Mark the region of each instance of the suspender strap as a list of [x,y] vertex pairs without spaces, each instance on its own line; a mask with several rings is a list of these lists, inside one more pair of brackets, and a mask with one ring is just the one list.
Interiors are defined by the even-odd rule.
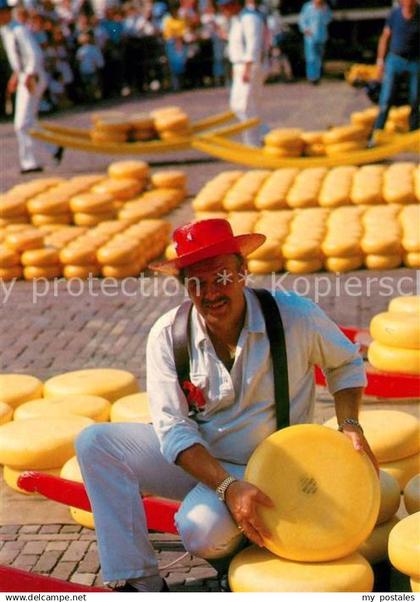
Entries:
[[176,313],[174,321],[172,325],[172,330],[173,348],[176,371],[177,371],[178,381],[181,388],[183,390],[182,383],[186,380],[190,380],[189,357],[189,351],[188,347],[190,330],[189,326],[192,304],[189,299],[181,304]]
[[267,335],[269,339],[270,345],[273,368],[274,390],[276,409],[277,428],[281,429],[290,425],[289,409],[289,390],[286,348],[284,330],[280,313],[276,301],[267,289],[252,289],[260,303],[265,322]]

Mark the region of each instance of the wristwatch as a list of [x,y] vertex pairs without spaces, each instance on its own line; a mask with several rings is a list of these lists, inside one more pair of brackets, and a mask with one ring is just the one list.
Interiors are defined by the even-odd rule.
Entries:
[[216,491],[217,496],[220,501],[225,502],[225,495],[228,488],[232,483],[239,480],[232,476],[229,476],[223,480],[217,487],[215,491]]
[[363,429],[361,425],[358,420],[350,418],[346,418],[339,426],[338,429],[341,433],[342,432],[345,425],[348,425],[353,426],[359,429],[362,434],[364,433]]

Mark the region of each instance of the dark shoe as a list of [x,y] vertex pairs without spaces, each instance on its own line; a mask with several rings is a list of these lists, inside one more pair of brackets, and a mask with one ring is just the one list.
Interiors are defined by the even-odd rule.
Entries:
[[53,159],[56,166],[60,165],[61,162],[64,155],[64,148],[61,146],[60,146],[53,155]]
[[376,147],[376,143],[374,139],[372,138],[368,140],[367,144],[367,148],[370,149],[374,148]]
[[220,592],[225,592],[223,593],[231,592],[227,574],[224,574],[219,576],[219,588]]
[[[140,593],[137,589],[127,582],[125,585],[114,588],[113,591],[117,592],[134,593]],[[170,592],[167,583],[165,579],[162,579],[163,582],[161,587],[160,592]]]
[[26,169],[21,169],[20,171],[21,175],[25,175],[27,174],[43,172],[44,171],[43,167],[39,166],[37,166],[32,168]]
[[318,86],[320,83],[320,79],[316,79],[318,80],[310,80],[310,83],[314,86]]

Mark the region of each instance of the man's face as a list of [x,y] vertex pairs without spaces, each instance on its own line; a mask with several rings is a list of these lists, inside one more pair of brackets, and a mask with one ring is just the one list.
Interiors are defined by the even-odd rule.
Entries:
[[239,12],[240,12],[241,7],[240,6],[237,2],[233,1],[233,2],[221,6],[220,8],[221,12],[226,18],[230,18],[237,14]]
[[7,9],[0,9],[0,26],[3,26],[8,24],[11,20],[11,10]]
[[188,267],[185,274],[187,291],[197,310],[209,326],[218,329],[230,323],[241,318],[245,303],[243,292],[245,284],[245,265],[241,265],[237,256],[229,254],[208,259]]
[[400,0],[401,7],[407,10],[413,10],[415,7],[417,2],[415,1],[417,0]]

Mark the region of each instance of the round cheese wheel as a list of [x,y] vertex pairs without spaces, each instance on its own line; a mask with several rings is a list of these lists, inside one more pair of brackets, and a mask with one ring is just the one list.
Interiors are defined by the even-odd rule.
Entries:
[[[17,482],[22,473],[28,470],[35,470],[29,468],[21,470],[13,468],[9,466],[3,466],[3,476],[4,480],[9,487],[14,490],[20,493],[27,495],[36,495],[36,493],[26,491],[18,486]],[[59,466],[58,468],[47,469],[43,469],[43,473],[55,476],[60,476],[60,470]]]
[[101,130],[112,133],[117,132],[126,132],[132,128],[131,123],[124,116],[120,116],[108,115],[102,116],[98,115],[95,119],[95,127]]
[[249,259],[247,263],[249,272],[255,274],[266,274],[278,272],[282,269],[282,258],[272,259]]
[[317,240],[302,240],[298,243],[294,241],[290,241],[290,237],[282,247],[283,256],[287,259],[305,260],[306,259],[310,260],[316,258],[320,257],[320,246]]
[[108,174],[110,178],[121,179],[131,178],[139,180],[144,180],[148,177],[149,173],[149,166],[146,162],[138,160],[129,160],[127,161],[120,161],[111,163],[108,168]]
[[5,403],[14,408],[27,401],[39,398],[43,395],[43,383],[35,377],[29,375],[15,374],[0,374],[0,401]]
[[409,515],[420,511],[420,474],[416,474],[415,476],[410,479],[404,488],[403,494],[405,507]]
[[148,113],[144,112],[137,112],[130,115],[130,122],[135,129],[142,130],[147,130],[154,129],[154,120],[152,116]]
[[401,520],[390,532],[388,546],[389,559],[393,566],[402,573],[416,578],[420,578],[420,511]]
[[95,368],[90,369],[68,372],[51,378],[44,383],[44,397],[49,398],[78,395],[92,395],[102,397],[112,402],[125,396],[139,391],[137,380],[133,374],[127,371],[115,369],[109,369]]
[[229,584],[233,592],[365,592],[372,591],[374,578],[372,569],[367,561],[359,554],[355,553],[342,559],[316,563],[299,563],[277,557],[267,550],[252,546],[243,550],[232,559],[229,569]]
[[365,256],[365,264],[368,269],[379,270],[388,270],[396,268],[400,266],[402,259],[400,254],[382,255],[373,254],[369,254]]
[[44,247],[46,248],[30,250],[24,252],[21,257],[21,263],[25,266],[33,266],[40,267],[58,265],[60,264],[60,262],[58,250],[52,247]]
[[84,193],[73,197],[70,201],[70,207],[73,212],[91,213],[101,213],[112,212],[114,208],[113,203],[113,196],[108,193],[104,192],[102,193]]
[[160,139],[165,140],[172,141],[187,137],[189,136],[191,132],[189,128],[181,128],[179,129],[174,129],[160,130],[159,135]]
[[411,591],[413,592],[420,593],[420,578],[411,577],[410,580]]
[[74,442],[78,434],[85,428],[94,422],[90,419],[82,416],[69,415],[64,417],[38,418],[10,422],[0,427],[0,463],[22,469],[30,467],[36,469],[52,468],[63,465],[74,453]]
[[135,262],[139,254],[139,245],[134,241],[129,239],[125,239],[118,242],[118,244],[112,242],[100,248],[97,253],[97,259],[100,264],[105,265],[120,265]]
[[381,470],[385,471],[396,479],[400,486],[401,492],[412,477],[419,473],[420,461],[420,454],[418,453],[408,457],[391,462],[383,463],[380,466]]
[[65,278],[70,279],[74,278],[85,279],[96,276],[100,276],[100,267],[96,264],[90,264],[85,265],[65,265],[63,269],[63,274]]
[[409,252],[403,254],[403,261],[405,266],[417,269],[418,268],[420,268],[420,252]]
[[318,271],[322,268],[322,260],[317,258],[315,259],[306,259],[302,260],[296,259],[289,259],[285,261],[284,267],[285,271],[296,274],[301,274],[310,273]]
[[7,267],[0,267],[0,280],[6,281],[10,281],[12,280],[21,278],[23,274],[23,270],[21,266],[17,266]]
[[303,149],[303,143],[301,143],[300,147],[294,148],[266,145],[263,148],[264,154],[274,157],[280,158],[287,157],[300,157],[302,153]]
[[111,220],[116,216],[114,209],[110,211],[93,213],[86,213],[80,212],[74,213],[73,218],[75,224],[81,226],[91,227],[95,226],[101,222]]
[[8,234],[4,240],[4,244],[11,249],[18,252],[22,252],[29,249],[35,249],[43,247],[44,234],[43,232],[35,229],[28,229],[20,232],[16,232]]
[[20,257],[19,253],[2,245],[0,248],[0,268],[8,268],[18,266],[20,265]]
[[402,297],[397,297],[391,300],[387,309],[391,312],[401,312],[413,314],[420,314],[420,296],[404,296]]
[[130,422],[151,423],[152,421],[146,392],[140,392],[120,398],[112,405],[110,417],[111,422]]
[[368,351],[368,359],[372,366],[378,369],[386,372],[416,375],[420,375],[420,350],[416,349],[410,349],[393,347],[385,345],[377,341],[373,341],[370,345]]
[[23,273],[25,280],[32,280],[40,278],[46,279],[50,279],[59,278],[62,274],[62,265],[52,265],[50,266],[27,266],[23,268]]
[[380,469],[379,478],[380,476],[380,489],[381,493],[380,506],[376,524],[377,525],[384,523],[391,519],[398,510],[401,498],[400,487],[398,481],[388,473]]
[[154,124],[156,129],[160,132],[167,130],[182,130],[188,128],[189,124],[189,119],[187,115],[181,112],[167,112],[166,114],[162,114],[162,113],[155,117]]
[[323,136],[326,132],[322,130],[318,130],[320,131],[308,131],[302,132],[301,137],[301,139],[306,143],[304,144],[312,145],[319,144],[323,144]]
[[342,257],[327,257],[324,262],[325,268],[329,271],[333,272],[342,273],[359,269],[363,264],[363,257],[359,255],[354,256]]
[[357,141],[366,137],[366,130],[363,126],[353,125],[345,125],[332,128],[323,135],[323,140],[324,144],[330,145],[334,145],[340,143],[348,142]]
[[185,172],[180,170],[163,170],[154,173],[151,177],[151,182],[153,187],[158,188],[178,188],[185,189],[187,182],[187,177]]
[[1,401],[0,402],[0,425],[4,424],[11,421],[13,416],[13,408],[6,403]]
[[[364,430],[365,436],[371,447],[373,452],[379,463],[388,462],[408,457],[420,451],[420,422],[416,417],[408,413],[395,410],[367,410],[359,412],[359,420]],[[337,429],[337,421],[335,417],[325,422],[324,426]]]
[[256,259],[261,260],[281,259],[282,254],[281,250],[281,246],[278,240],[275,240],[267,238],[266,240],[259,248],[248,255],[248,261]]
[[141,271],[141,267],[139,262],[135,261],[127,264],[115,265],[106,265],[102,266],[102,272],[103,276],[121,279],[125,278],[138,276]]
[[383,312],[374,316],[370,324],[370,333],[373,339],[383,344],[393,347],[402,347],[410,349],[420,349],[420,319],[419,315],[407,313],[387,312]]
[[358,140],[356,141],[350,141],[333,144],[327,144],[325,147],[326,155],[331,156],[338,155],[352,152],[358,150],[363,149],[366,145],[366,140]]
[[386,560],[388,556],[388,543],[389,535],[391,531],[399,521],[398,517],[394,516],[386,522],[376,526],[370,535],[362,545],[358,548],[358,552],[371,564],[375,564]]
[[[83,480],[79,464],[76,456],[72,456],[63,466],[59,475],[63,478],[83,484]],[[87,528],[94,529],[94,520],[92,512],[86,511],[70,506],[70,514],[75,521]]]
[[305,562],[317,562],[335,559],[351,553],[364,541],[374,526],[378,513],[380,501],[380,491],[379,482],[372,464],[366,455],[356,452],[348,438],[343,434],[321,426],[304,424],[283,429],[266,438],[253,453],[246,468],[245,479],[260,488],[275,504],[274,508],[259,507],[259,514],[272,535],[264,539],[265,546],[274,553],[288,559]]
[[125,131],[121,132],[113,131],[114,132],[96,129],[91,131],[90,136],[93,142],[100,143],[104,142],[105,143],[123,143],[127,141],[127,134]]
[[136,179],[131,178],[119,179],[107,179],[91,188],[93,193],[107,193],[112,195],[115,200],[126,200],[130,199],[143,190],[143,183]]
[[109,401],[101,397],[89,395],[78,395],[76,396],[65,396],[61,397],[35,400],[24,403],[17,408],[14,415],[14,420],[20,420],[43,417],[50,417],[72,415],[76,415],[85,416],[97,422],[109,421],[111,405]]
[[39,227],[40,226],[54,224],[62,224],[66,225],[72,223],[72,214],[69,212],[62,212],[64,213],[50,214],[33,214],[31,217],[32,224]]
[[59,258],[61,262],[66,265],[90,265],[96,263],[96,251],[97,247],[94,242],[83,244],[76,242],[65,247],[60,251]]
[[280,146],[285,145],[296,143],[300,143],[303,130],[296,128],[279,128],[271,131],[264,137],[264,141],[266,145],[276,146]]

